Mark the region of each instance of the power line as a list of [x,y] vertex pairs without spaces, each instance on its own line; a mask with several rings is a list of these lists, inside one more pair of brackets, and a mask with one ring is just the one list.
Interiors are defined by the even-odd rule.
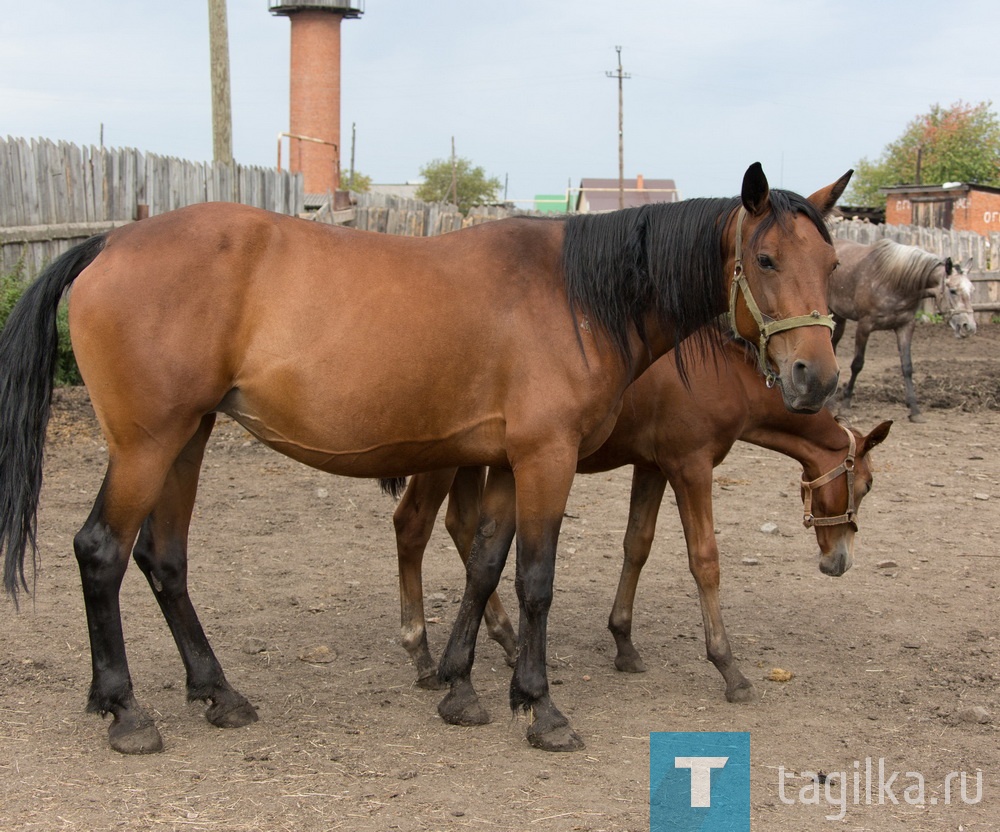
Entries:
[[619,150],[619,209],[624,208],[624,168],[623,145],[623,80],[630,78],[630,74],[623,72],[621,60],[622,46],[615,46],[618,57],[618,66],[616,71],[607,71],[605,76],[618,79],[618,128]]

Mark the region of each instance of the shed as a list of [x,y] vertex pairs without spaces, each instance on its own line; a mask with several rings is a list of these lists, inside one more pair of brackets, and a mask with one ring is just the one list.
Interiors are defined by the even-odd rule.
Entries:
[[881,188],[880,191],[886,195],[886,223],[890,225],[910,225],[961,231],[970,231],[985,235],[1000,230],[1000,187],[968,183],[953,182],[940,185],[903,185]]

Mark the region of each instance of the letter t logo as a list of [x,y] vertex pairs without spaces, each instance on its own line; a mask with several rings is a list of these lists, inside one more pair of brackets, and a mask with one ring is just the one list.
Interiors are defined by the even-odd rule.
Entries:
[[711,807],[711,770],[724,768],[729,757],[674,757],[674,769],[681,769],[685,768],[690,770],[690,806],[699,808]]

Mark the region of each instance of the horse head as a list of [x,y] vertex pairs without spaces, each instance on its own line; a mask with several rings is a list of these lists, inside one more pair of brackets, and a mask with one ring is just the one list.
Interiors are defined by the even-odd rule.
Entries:
[[966,274],[971,266],[971,258],[961,265],[953,263],[950,257],[944,261],[945,277],[938,300],[939,311],[946,318],[954,333],[956,338],[964,338],[976,333],[977,327],[972,302],[973,284]]
[[858,509],[863,498],[870,491],[873,481],[870,451],[887,437],[892,421],[883,421],[865,437],[844,425],[850,443],[844,460],[839,466],[808,482],[803,475],[802,494],[804,510],[804,526],[814,528],[820,550],[819,567],[824,574],[840,577],[852,566],[854,537],[858,527]]
[[760,367],[769,385],[779,383],[786,408],[795,412],[817,412],[838,387],[839,369],[831,343],[832,317],[827,314],[827,285],[838,260],[823,219],[846,188],[853,170],[806,199],[786,191],[770,189],[759,163],[746,170],[741,196],[742,204],[731,223],[733,260],[729,318],[734,333],[757,348]]

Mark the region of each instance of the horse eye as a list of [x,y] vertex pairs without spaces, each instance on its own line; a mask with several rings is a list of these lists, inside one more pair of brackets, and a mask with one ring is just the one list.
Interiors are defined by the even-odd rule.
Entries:
[[776,267],[772,259],[767,254],[761,254],[756,257],[760,268],[767,270],[775,270]]

